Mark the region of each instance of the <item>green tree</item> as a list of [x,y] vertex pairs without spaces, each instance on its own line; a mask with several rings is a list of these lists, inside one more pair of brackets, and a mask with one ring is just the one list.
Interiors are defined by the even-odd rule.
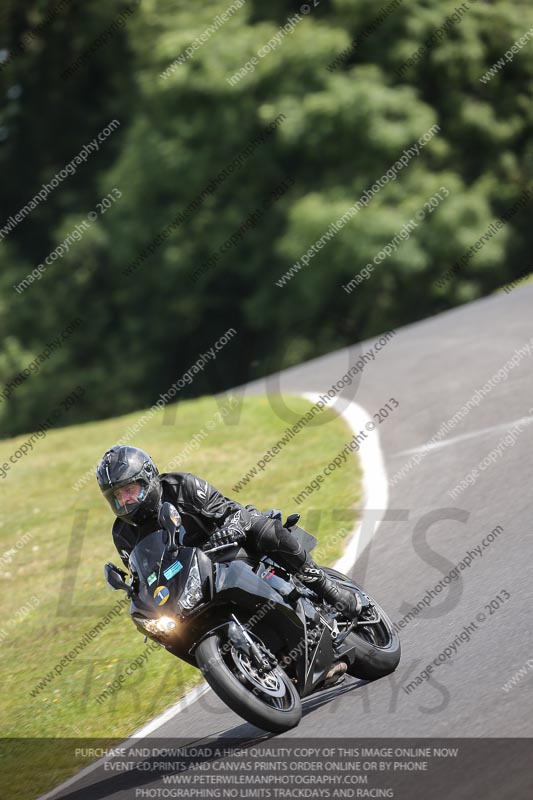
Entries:
[[[0,245],[0,325],[13,353],[37,353],[46,336],[57,335],[67,314],[86,319],[82,335],[72,336],[59,357],[36,377],[17,414],[3,417],[6,433],[32,427],[46,402],[53,404],[73,384],[87,385],[86,399],[73,410],[72,420],[114,415],[155,401],[229,327],[239,333],[187,390],[191,394],[216,391],[485,295],[527,268],[531,243],[527,208],[518,212],[446,281],[439,280],[532,185],[532,108],[530,98],[533,50],[526,45],[487,81],[480,79],[533,24],[533,10],[524,1],[464,2],[461,13],[453,0],[419,0],[376,3],[368,0],[310,3],[304,16],[300,3],[215,0],[194,7],[184,0],[143,1],[122,29],[67,81],[59,77],[113,21],[123,5],[111,8],[71,2],[33,46],[2,70],[10,95],[0,123],[0,160],[7,187],[1,204],[5,216],[18,208],[88,140],[114,117],[122,124],[87,168],[79,170]],[[12,288],[51,251],[103,196],[116,190],[123,194],[70,251],[20,296]],[[277,282],[432,126],[440,131],[281,288]],[[52,4],[31,3],[25,10],[8,3],[8,30],[12,42]],[[349,293],[342,288],[370,264],[369,277]],[[424,204],[439,192],[445,195],[433,210]],[[418,223],[400,242],[398,236],[411,219]]]

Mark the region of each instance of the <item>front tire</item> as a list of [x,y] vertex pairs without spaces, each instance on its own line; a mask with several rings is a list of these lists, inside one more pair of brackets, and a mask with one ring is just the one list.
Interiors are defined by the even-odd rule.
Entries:
[[207,682],[224,703],[242,718],[261,729],[276,733],[281,733],[294,727],[299,723],[302,713],[301,701],[295,686],[281,667],[276,667],[263,677],[259,675],[247,657],[228,642],[225,636],[217,632],[210,635],[199,643],[195,651],[196,662]]
[[347,641],[353,642],[356,647],[357,658],[353,665],[348,668],[348,674],[361,679],[372,681],[383,677],[393,672],[398,666],[401,655],[401,647],[399,637],[386,613],[377,602],[355,582],[341,573],[330,568],[323,569],[335,580],[348,588],[353,588],[367,595],[381,618],[380,624],[360,627],[350,634]]

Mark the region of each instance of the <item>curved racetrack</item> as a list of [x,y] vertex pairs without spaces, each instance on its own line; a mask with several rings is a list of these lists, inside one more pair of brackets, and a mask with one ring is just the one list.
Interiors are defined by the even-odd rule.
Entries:
[[[376,413],[392,396],[400,405],[378,429],[389,485],[389,506],[376,532],[351,572],[397,622],[484,540],[486,545],[462,572],[434,597],[429,608],[411,619],[401,632],[403,655],[397,673],[369,685],[349,678],[343,685],[305,701],[302,723],[276,740],[308,737],[533,737],[530,671],[510,687],[502,688],[533,656],[532,624],[533,576],[531,503],[533,394],[533,345],[527,354],[532,335],[533,286],[501,294],[401,329],[365,369],[356,391],[346,390],[344,397],[362,406],[370,414]],[[148,735],[152,737],[180,737],[192,742],[207,737],[260,737],[264,735],[226,709],[209,690]],[[285,393],[326,392],[374,342],[324,356],[280,374],[279,387]],[[506,778],[507,793],[490,794],[491,770],[504,767],[488,757],[477,762],[485,774],[484,797],[526,797],[523,771],[509,768]],[[428,452],[420,456],[420,448],[482,388],[481,401]],[[477,623],[427,679],[407,692],[404,688],[476,619]],[[135,792],[101,785],[93,787],[92,797],[134,798]],[[449,494],[476,467],[480,476],[454,497]],[[507,377],[489,382],[519,350],[516,365],[507,370]],[[391,480],[417,453],[420,461],[392,485]],[[81,797],[72,784],[53,797]],[[265,392],[264,380],[245,387],[247,392]],[[250,453],[250,465],[261,455]],[[97,778],[86,777],[84,787]]]

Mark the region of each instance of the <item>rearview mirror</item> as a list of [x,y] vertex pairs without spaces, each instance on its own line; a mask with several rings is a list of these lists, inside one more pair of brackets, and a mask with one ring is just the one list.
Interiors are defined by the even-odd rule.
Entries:
[[298,513],[291,513],[287,518],[284,524],[285,529],[286,528],[290,528],[297,524],[300,518],[300,514]]
[[111,563],[106,563],[104,569],[106,582],[112,589],[125,591],[131,597],[131,589],[125,581],[115,566]]

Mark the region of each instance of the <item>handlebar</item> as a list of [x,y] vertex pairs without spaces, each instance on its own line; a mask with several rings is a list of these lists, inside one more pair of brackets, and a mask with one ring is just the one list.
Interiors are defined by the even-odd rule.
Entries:
[[207,554],[231,547],[240,547],[240,544],[236,542],[232,542],[234,543],[229,543],[217,546],[203,551],[203,552]]

